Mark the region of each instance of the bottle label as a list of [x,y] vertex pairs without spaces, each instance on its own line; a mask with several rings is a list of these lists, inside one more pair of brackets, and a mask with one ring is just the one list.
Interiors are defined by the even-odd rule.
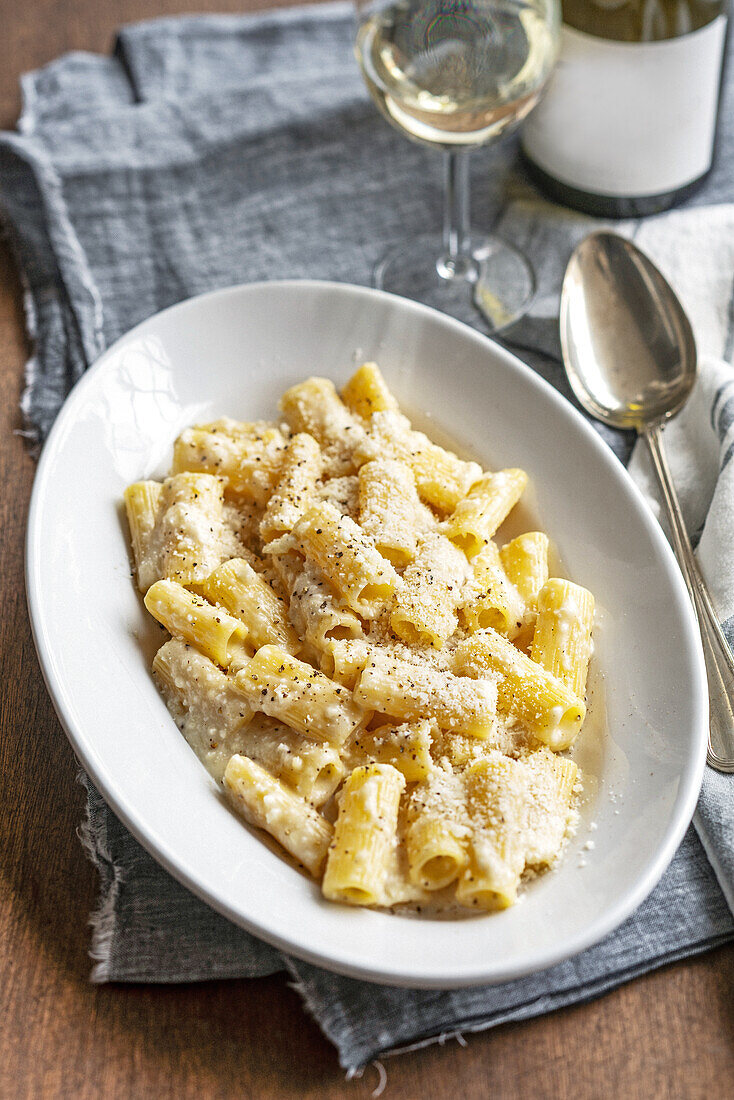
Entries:
[[563,26],[560,58],[546,94],[526,122],[522,138],[525,151],[540,168],[561,182],[585,192],[631,198],[658,195],[679,189],[704,175],[712,161],[726,21],[722,14],[707,25],[682,37],[646,43],[612,42]]

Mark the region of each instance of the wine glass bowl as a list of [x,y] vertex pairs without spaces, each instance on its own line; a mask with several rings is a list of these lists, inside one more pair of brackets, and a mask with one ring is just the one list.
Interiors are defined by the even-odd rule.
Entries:
[[533,272],[525,257],[503,241],[469,229],[469,150],[496,141],[517,127],[535,105],[551,73],[557,55],[560,21],[558,0],[375,0],[367,3],[357,0],[358,27],[354,49],[368,89],[385,119],[409,139],[446,153],[446,196],[443,240],[430,233],[397,246],[375,268],[375,285],[434,306],[475,324],[482,315],[485,327],[495,332],[516,320],[528,305],[534,290]]
[[495,140],[518,125],[534,105],[555,61],[557,34],[556,7],[552,0],[400,0],[392,3],[358,5],[362,17],[354,47],[367,87],[385,118],[409,138],[443,150],[477,146]]

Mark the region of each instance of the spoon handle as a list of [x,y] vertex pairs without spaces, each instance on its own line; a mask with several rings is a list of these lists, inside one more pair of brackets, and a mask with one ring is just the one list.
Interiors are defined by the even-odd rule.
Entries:
[[662,444],[662,432],[660,426],[655,426],[642,433],[648,446],[661,491],[671,530],[671,543],[682,572],[698,619],[707,673],[710,704],[708,751],[708,763],[720,771],[734,773],[734,658],[721,629],[707,586],[699,570],[683,520],[681,509]]

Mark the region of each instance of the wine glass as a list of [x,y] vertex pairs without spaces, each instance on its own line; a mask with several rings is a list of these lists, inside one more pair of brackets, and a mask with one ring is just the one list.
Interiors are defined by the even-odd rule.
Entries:
[[517,127],[537,102],[556,61],[560,32],[559,0],[356,0],[358,24],[355,51],[368,89],[386,120],[412,140],[445,152],[445,194],[443,238],[437,233],[413,238],[390,250],[374,268],[375,286],[423,302],[469,322],[476,322],[478,308],[490,333],[514,323],[526,310],[535,292],[534,272],[527,258],[509,243],[469,227],[469,154],[472,148],[493,142]]

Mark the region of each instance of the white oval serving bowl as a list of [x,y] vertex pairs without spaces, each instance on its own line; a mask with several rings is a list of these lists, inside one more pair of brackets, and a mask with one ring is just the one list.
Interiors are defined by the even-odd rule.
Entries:
[[[75,751],[106,800],[142,844],[179,880],[224,915],[285,951],[344,974],[397,985],[444,988],[504,981],[550,966],[600,940],[622,922],[654,887],[672,857],[694,810],[706,754],[707,693],[700,644],[684,585],[665,538],[622,466],[579,414],[528,367],[485,337],[427,308],[380,292],[340,284],[295,282],[245,285],[192,299],[149,319],[116,343],[86,374],[71,393],[43,450],[32,497],[27,546],[27,587],[34,636],[49,692]],[[161,632],[147,617],[131,577],[121,496],[129,481],[166,473],[173,439],[185,425],[226,414],[240,419],[273,418],[283,389],[314,373],[342,383],[364,359],[378,360],[391,387],[409,411],[418,409],[489,466],[523,466],[530,474],[537,517],[557,548],[569,576],[592,589],[603,612],[597,632],[591,721],[575,754],[587,777],[579,827],[559,868],[527,885],[519,905],[503,912],[457,920],[430,920],[339,906],[323,901],[319,888],[272,851],[226,807],[215,784],[177,730],[151,680],[149,665]]]

